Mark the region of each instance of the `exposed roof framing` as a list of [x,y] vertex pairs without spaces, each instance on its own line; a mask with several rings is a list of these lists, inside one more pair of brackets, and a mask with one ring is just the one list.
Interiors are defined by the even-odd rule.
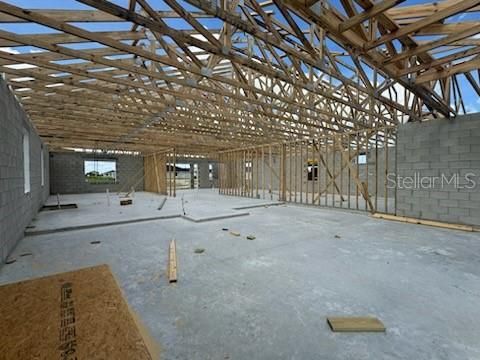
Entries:
[[[456,22],[451,18],[460,14],[474,14],[480,10],[480,0],[447,1],[409,6],[402,4],[406,0],[319,0],[274,0],[262,2],[255,0],[163,0],[160,9],[155,6],[156,0],[107,1],[103,0],[77,0],[86,7],[80,10],[23,9],[11,3],[0,2],[0,68],[42,136],[53,148],[76,147],[141,151],[146,153],[175,148],[181,152],[206,154],[230,148],[293,140],[327,134],[396,126],[401,122],[452,116],[466,110],[458,77],[462,76],[471,91],[480,92],[478,69],[480,65],[480,21]],[[17,25],[28,29],[30,24],[41,27],[42,31],[11,31]]]

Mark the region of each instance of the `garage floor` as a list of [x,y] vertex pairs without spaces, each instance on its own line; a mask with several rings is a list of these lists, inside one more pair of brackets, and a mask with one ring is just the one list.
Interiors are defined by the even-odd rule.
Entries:
[[[11,256],[17,261],[0,269],[0,284],[8,283],[104,263],[110,265],[134,311],[138,314],[160,348],[162,359],[356,359],[446,359],[480,359],[480,234],[392,222],[370,218],[366,213],[288,205],[280,205],[238,210],[232,208],[264,204],[266,200],[259,200],[220,196],[213,190],[180,191],[176,199],[168,199],[163,210],[157,210],[158,194],[137,193],[132,207],[117,207],[118,198],[112,195],[110,207],[106,202],[106,194],[92,194],[62,198],[61,202],[77,202],[80,209],[42,212],[33,223],[31,230],[110,222],[131,217],[137,219],[164,214],[182,215],[182,194],[187,214],[198,216],[224,215],[246,210],[250,215],[220,220],[195,223],[180,217],[28,236],[21,241]],[[381,319],[387,328],[386,334],[337,334],[331,332],[326,322],[326,316],[358,316],[372,315]],[[166,276],[168,242],[176,238],[179,279],[177,285],[169,285]],[[241,233],[240,237],[232,236],[224,227]],[[197,248],[206,249],[203,254],[195,254]],[[255,240],[246,240],[248,234],[254,234]]]

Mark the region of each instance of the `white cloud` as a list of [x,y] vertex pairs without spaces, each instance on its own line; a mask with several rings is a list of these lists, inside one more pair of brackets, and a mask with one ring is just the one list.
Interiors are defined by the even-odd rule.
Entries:
[[17,50],[13,49],[10,47],[2,47],[1,46],[0,51],[12,54],[19,54],[21,53]]
[[12,81],[19,82],[31,81],[35,80],[34,78],[30,77],[21,77],[17,78],[11,79]]
[[[480,112],[480,106],[470,103],[472,104],[467,104],[465,105],[465,109],[467,113],[475,113]],[[480,101],[478,100],[475,102],[480,105]]]
[[19,64],[5,65],[5,67],[18,70],[23,69],[28,69],[37,68],[37,66],[29,64],[23,63],[21,64]]

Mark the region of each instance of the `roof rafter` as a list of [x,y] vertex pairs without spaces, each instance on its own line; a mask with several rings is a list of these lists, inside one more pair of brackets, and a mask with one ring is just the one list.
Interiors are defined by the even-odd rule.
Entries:
[[[438,23],[451,15],[480,10],[480,1],[464,0],[457,2],[450,0],[431,5],[398,6],[405,0],[360,0],[320,1],[274,0],[262,2],[255,0],[225,0],[217,5],[200,0],[186,0],[190,8],[177,0],[165,0],[160,8],[154,8],[151,0],[129,0],[124,8],[108,0],[76,0],[91,8],[87,10],[55,9],[24,9],[0,0],[0,24],[37,24],[46,28],[46,32],[31,34],[0,30],[0,68],[42,135],[52,147],[97,146],[151,152],[159,148],[175,148],[179,151],[205,153],[253,144],[261,144],[308,138],[324,134],[393,126],[406,121],[416,121],[426,117],[450,116],[466,110],[458,77],[462,73],[473,90],[478,92],[479,84],[472,71],[479,68],[480,43],[476,37],[480,28],[460,22]],[[181,26],[174,26],[166,19],[184,19]],[[118,30],[114,23],[128,24],[128,30]],[[442,36],[428,41],[421,37],[430,34]],[[210,19],[215,19],[215,30],[210,25]],[[104,24],[99,28],[88,24]]]

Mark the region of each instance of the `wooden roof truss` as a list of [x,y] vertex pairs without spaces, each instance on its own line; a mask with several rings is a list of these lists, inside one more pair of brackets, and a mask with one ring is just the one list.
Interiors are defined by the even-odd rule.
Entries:
[[[472,24],[445,21],[456,15],[480,11],[480,1],[464,0],[409,6],[398,6],[405,0],[340,0],[333,3],[323,0],[268,0],[264,2],[253,0],[164,0],[163,8],[156,8],[153,0],[130,0],[124,7],[107,0],[77,0],[89,10],[30,10],[0,1],[0,24],[34,23],[49,31],[31,34],[0,30],[0,63],[1,69],[43,138],[54,148],[75,147],[140,151],[146,153],[174,147],[186,153],[209,153],[230,148],[301,139],[322,135],[396,126],[401,122],[452,116],[466,111],[457,77],[462,74],[476,93],[480,94],[478,71],[480,63],[480,22]],[[128,30],[106,30],[108,24],[129,24]],[[92,25],[103,24],[102,30],[91,31]],[[181,21],[181,25],[173,26],[173,20]]]

